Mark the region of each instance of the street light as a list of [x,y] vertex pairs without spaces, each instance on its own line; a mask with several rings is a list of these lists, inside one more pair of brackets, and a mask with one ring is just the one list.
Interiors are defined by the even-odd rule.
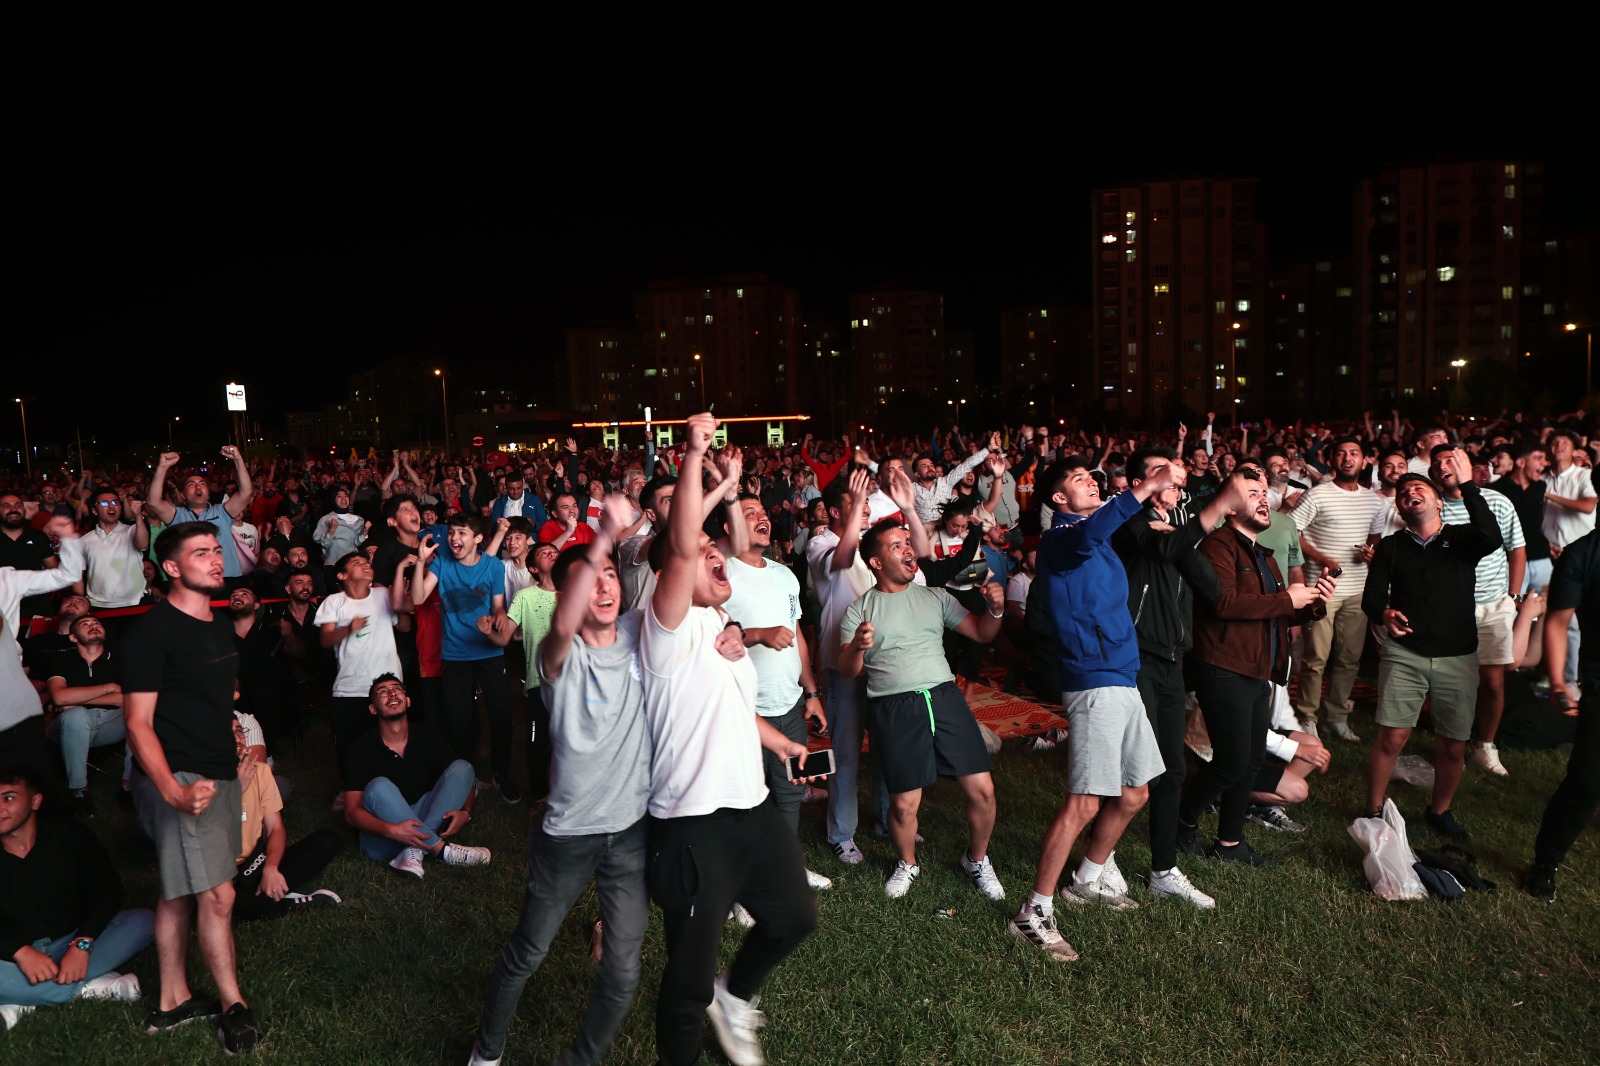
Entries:
[[1462,371],[1467,364],[1467,360],[1463,358],[1459,358],[1450,362],[1450,365],[1456,369],[1456,385],[1459,391],[1461,385],[1461,379]]
[[[1585,398],[1592,393],[1592,328],[1586,328],[1586,377]],[[1565,324],[1564,329],[1568,332],[1574,332],[1580,328],[1580,323],[1570,322]]]
[[181,416],[170,416],[168,420],[168,439],[169,449],[172,447],[174,435],[174,423],[181,421]]
[[440,379],[443,415],[444,419],[444,450],[447,460],[451,453],[447,387],[446,377],[442,369],[435,368],[434,375]]
[[[696,370],[699,381],[701,398],[701,402],[700,406],[701,410],[705,410],[707,405],[704,374],[705,370],[704,366],[697,366]],[[700,353],[694,353],[693,358],[697,365],[701,363],[702,358]]]
[[31,480],[31,453],[29,444],[26,417],[26,406],[23,398],[18,397],[14,401],[19,404],[24,442],[24,452],[27,477]]

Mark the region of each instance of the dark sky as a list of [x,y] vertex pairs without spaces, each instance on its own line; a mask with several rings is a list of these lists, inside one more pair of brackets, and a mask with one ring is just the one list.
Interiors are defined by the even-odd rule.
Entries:
[[[513,385],[536,391],[563,354],[563,330],[595,318],[631,318],[633,293],[651,278],[759,271],[800,288],[806,304],[842,316],[847,292],[890,279],[943,291],[949,327],[977,330],[980,356],[992,352],[1001,308],[1056,296],[1087,304],[1088,192],[1101,184],[1183,174],[1257,176],[1275,255],[1337,255],[1348,248],[1351,188],[1387,158],[1534,151],[1549,162],[1551,214],[1593,227],[1595,206],[1581,191],[1583,152],[1525,129],[1501,138],[1470,126],[1417,136],[1346,134],[1287,146],[1256,137],[1126,137],[1074,148],[1071,130],[1051,138],[1022,123],[940,129],[936,145],[910,136],[875,154],[849,150],[849,130],[750,144],[632,138],[627,131],[525,123],[500,130],[492,151],[432,122],[412,127],[390,113],[376,132],[342,109],[285,116],[260,103],[215,125],[115,105],[80,129],[42,118],[20,138],[30,149],[15,159],[26,192],[12,203],[21,279],[14,290],[11,388],[27,397],[35,436],[86,418],[111,438],[156,438],[170,413],[223,427],[222,384],[245,382],[263,422],[343,398],[345,373],[407,354],[493,366]],[[0,439],[15,432],[0,415]]]

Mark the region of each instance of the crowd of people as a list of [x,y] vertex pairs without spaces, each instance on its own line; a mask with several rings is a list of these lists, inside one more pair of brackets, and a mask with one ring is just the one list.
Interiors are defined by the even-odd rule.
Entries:
[[[153,941],[162,985],[146,1021],[151,1033],[203,1019],[231,1054],[254,1046],[264,1031],[239,983],[231,925],[341,903],[317,878],[346,841],[403,877],[492,862],[489,849],[461,841],[481,798],[539,805],[519,923],[492,965],[470,1062],[498,1063],[521,995],[587,883],[598,885],[595,986],[588,1010],[561,1063],[600,1062],[635,997],[650,904],[662,912],[666,961],[656,1000],[656,1052],[664,1064],[697,1062],[706,1017],[731,1062],[761,1063],[759,993],[767,977],[814,930],[826,873],[806,869],[799,814],[805,798],[826,796],[825,841],[842,867],[862,864],[860,785],[871,779],[869,827],[892,843],[885,896],[907,897],[922,873],[918,816],[924,789],[952,777],[964,796],[969,836],[957,864],[987,900],[1007,899],[989,844],[999,814],[989,744],[957,681],[987,681],[1061,708],[1068,794],[1042,834],[1032,882],[1007,928],[1057,962],[1078,957],[1058,926],[1055,905],[1139,907],[1115,850],[1137,813],[1148,810],[1148,898],[1206,910],[1216,906],[1189,856],[1263,869],[1275,862],[1245,831],[1300,832],[1290,813],[1342,746],[1359,753],[1350,696],[1365,653],[1379,658],[1365,817],[1380,817],[1395,764],[1426,709],[1437,746],[1426,829],[1456,843],[1471,839],[1456,807],[1466,759],[1497,775],[1508,670],[1541,661],[1550,702],[1579,720],[1568,773],[1540,825],[1524,887],[1553,902],[1557,869],[1600,802],[1600,739],[1579,701],[1600,682],[1600,653],[1579,662],[1581,624],[1600,607],[1592,444],[1580,413],[1565,419],[1272,425],[1093,435],[1061,423],[890,439],[864,438],[716,449],[717,418],[695,414],[671,449],[581,449],[575,438],[516,455],[377,454],[257,461],[226,445],[216,461],[166,451],[146,470],[90,470],[8,485],[0,500],[0,1012],[10,1027],[28,1010],[85,997],[142,998],[137,977],[118,970]],[[99,837],[89,775],[96,748],[124,752],[116,795],[154,846],[162,891],[153,908],[125,909],[120,874]],[[311,709],[327,712],[337,821],[291,843],[273,757],[301,739]],[[216,995],[195,994],[186,974],[191,925]],[[734,919],[747,929],[731,965],[716,971],[723,926]]]

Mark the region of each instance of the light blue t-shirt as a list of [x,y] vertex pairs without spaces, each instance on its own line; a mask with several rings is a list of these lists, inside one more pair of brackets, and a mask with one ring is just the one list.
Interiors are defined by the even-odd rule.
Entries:
[[232,531],[234,519],[221,504],[212,504],[199,514],[181,506],[176,506],[172,524],[189,521],[202,521],[212,523],[217,530],[216,534],[224,556],[224,577],[241,577],[243,573],[236,543]]
[[442,658],[446,661],[477,661],[501,656],[504,652],[477,629],[477,619],[492,613],[494,596],[504,596],[505,586],[504,564],[497,558],[481,554],[474,566],[465,566],[450,555],[446,546],[428,564],[437,578],[442,607]]

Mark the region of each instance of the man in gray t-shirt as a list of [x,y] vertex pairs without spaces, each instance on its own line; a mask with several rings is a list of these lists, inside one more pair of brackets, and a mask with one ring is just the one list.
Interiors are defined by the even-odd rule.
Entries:
[[633,521],[625,496],[607,498],[601,532],[591,544],[568,548],[557,560],[552,576],[560,594],[555,614],[537,658],[554,755],[548,809],[530,844],[529,872],[519,925],[500,953],[492,973],[474,1049],[474,1061],[498,1061],[503,1053],[507,1031],[524,987],[543,960],[560,925],[593,875],[599,896],[603,930],[602,953],[591,1000],[581,1028],[562,1061],[598,1062],[604,1057],[635,995],[640,975],[639,956],[649,911],[646,884],[646,813],[650,787],[651,737],[646,720],[637,651],[642,613],[636,610],[619,615],[622,589],[610,555],[616,533]]

